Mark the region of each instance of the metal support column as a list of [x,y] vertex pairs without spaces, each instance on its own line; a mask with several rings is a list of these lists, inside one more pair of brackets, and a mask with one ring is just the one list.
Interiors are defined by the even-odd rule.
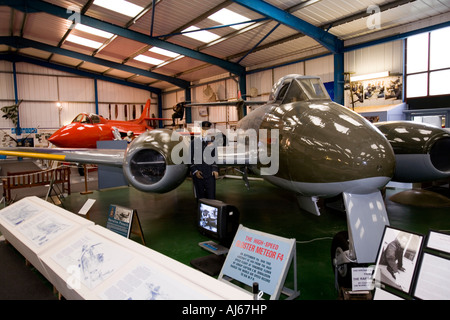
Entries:
[[[238,86],[239,84],[239,91],[243,100],[246,100],[246,74],[244,73],[239,76],[239,81]],[[242,108],[243,108],[243,116],[246,116],[247,114],[247,108],[245,104],[244,104]]]
[[[185,108],[185,120],[186,124],[188,123],[192,123],[192,119],[191,108],[189,107],[190,108]],[[185,101],[190,102],[191,102],[191,90],[188,86],[186,89],[185,87]]]
[[[158,93],[158,117],[162,118],[163,116],[162,98],[162,94],[160,93]],[[158,122],[159,122],[158,126],[159,128],[163,128],[164,127],[163,120],[159,120]]]
[[98,87],[97,80],[95,77],[94,82],[94,86],[95,102],[95,111],[96,109],[95,113],[98,114],[99,114],[99,110],[98,97]]
[[[16,64],[17,63],[13,62],[13,73],[14,89],[15,99],[15,103],[17,106],[19,102],[18,95],[17,77],[16,68]],[[20,124],[20,113],[18,108],[17,112],[18,112],[17,118],[16,131],[16,135],[19,136],[22,134]]]
[[341,51],[340,53],[335,53],[334,56],[334,101],[342,105],[344,104],[344,55]]

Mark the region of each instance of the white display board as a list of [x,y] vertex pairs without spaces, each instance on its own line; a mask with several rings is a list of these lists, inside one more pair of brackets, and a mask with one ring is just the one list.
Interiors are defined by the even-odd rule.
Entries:
[[425,251],[422,256],[415,286],[414,297],[419,299],[430,300],[450,300],[450,234],[436,231],[430,230],[427,239]]
[[413,233],[387,226],[380,247],[374,277],[375,284],[377,287],[374,299],[411,299],[434,300],[450,300],[450,234],[436,231],[430,231],[425,246],[422,246],[424,237],[423,235]]
[[45,270],[42,266],[39,257],[43,253],[61,240],[71,236],[81,229],[88,226],[94,225],[94,223],[81,217],[75,215],[65,210],[37,197],[33,196],[23,199],[1,210],[0,211],[0,230],[7,240],[41,273],[46,277]]
[[431,230],[429,233],[427,240],[427,247],[431,249],[441,251],[441,252],[449,254],[450,252],[450,234],[446,234],[444,233]]
[[24,199],[0,211],[0,228],[6,239],[22,253],[55,287],[66,299],[90,300],[111,299],[135,299],[144,300],[173,299],[204,300],[208,299],[249,300],[253,298],[250,293],[242,291],[155,251],[105,228],[38,198],[33,197]]
[[416,283],[414,295],[417,298],[427,300],[450,300],[450,259],[427,253],[424,253],[422,259],[418,274],[418,278]]
[[[265,293],[270,295],[272,299],[278,299],[282,291],[289,292],[289,299],[293,299],[299,295],[296,286],[296,243],[295,239],[288,239],[254,230],[245,227],[240,225],[229,251],[218,279],[223,280],[234,279],[251,287],[256,281],[260,290]],[[294,260],[294,277],[295,289],[291,290],[283,287],[290,265]]]

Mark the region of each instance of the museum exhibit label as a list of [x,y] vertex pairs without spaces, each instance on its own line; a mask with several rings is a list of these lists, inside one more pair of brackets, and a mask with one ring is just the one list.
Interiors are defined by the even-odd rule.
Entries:
[[[295,239],[288,239],[254,230],[245,227],[240,225],[232,244],[218,279],[224,280],[227,277],[238,281],[252,287],[255,282],[258,283],[259,289],[263,292],[271,296],[270,299],[278,299],[283,291],[288,292],[289,299],[293,299],[299,295],[296,282],[296,243]],[[283,287],[288,272],[292,262],[294,263],[294,290]]]

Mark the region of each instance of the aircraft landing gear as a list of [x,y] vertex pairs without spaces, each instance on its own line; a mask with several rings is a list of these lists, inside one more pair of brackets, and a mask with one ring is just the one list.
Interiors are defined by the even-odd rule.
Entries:
[[351,268],[356,265],[349,257],[349,236],[347,231],[341,231],[335,235],[332,241],[331,252],[331,259],[333,270],[335,274],[335,285],[337,290],[339,291],[341,287],[347,288],[351,288]]

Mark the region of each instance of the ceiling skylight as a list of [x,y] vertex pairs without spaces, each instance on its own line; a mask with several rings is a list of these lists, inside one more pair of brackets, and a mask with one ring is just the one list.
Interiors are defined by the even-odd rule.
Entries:
[[205,43],[209,43],[221,37],[211,32],[204,30],[200,31],[196,31],[194,30],[199,30],[199,28],[194,26],[192,26],[183,30],[182,32],[194,31],[196,32],[192,32],[186,33],[183,35],[200,41]]
[[174,52],[157,47],[153,47],[148,51],[152,52],[169,57],[173,58],[179,56],[179,54]]
[[130,17],[136,17],[144,8],[124,0],[95,0],[93,4],[97,5],[110,10],[126,15]]
[[91,40],[84,38],[71,34],[67,37],[66,41],[74,43],[96,49],[100,48],[103,44],[103,43]]
[[[208,18],[217,22],[223,25],[228,25],[243,22],[249,21],[251,20],[244,16],[225,8],[224,8],[209,16]],[[241,29],[248,25],[249,24],[237,24],[239,25],[229,26],[235,29]]]
[[91,35],[96,35],[103,38],[109,39],[114,36],[114,34],[107,32],[91,27],[78,23],[77,23],[75,27],[75,29],[88,33],[93,34]]
[[164,62],[163,60],[158,59],[154,58],[144,55],[139,55],[134,58],[134,59],[142,62],[154,65],[158,65]]

